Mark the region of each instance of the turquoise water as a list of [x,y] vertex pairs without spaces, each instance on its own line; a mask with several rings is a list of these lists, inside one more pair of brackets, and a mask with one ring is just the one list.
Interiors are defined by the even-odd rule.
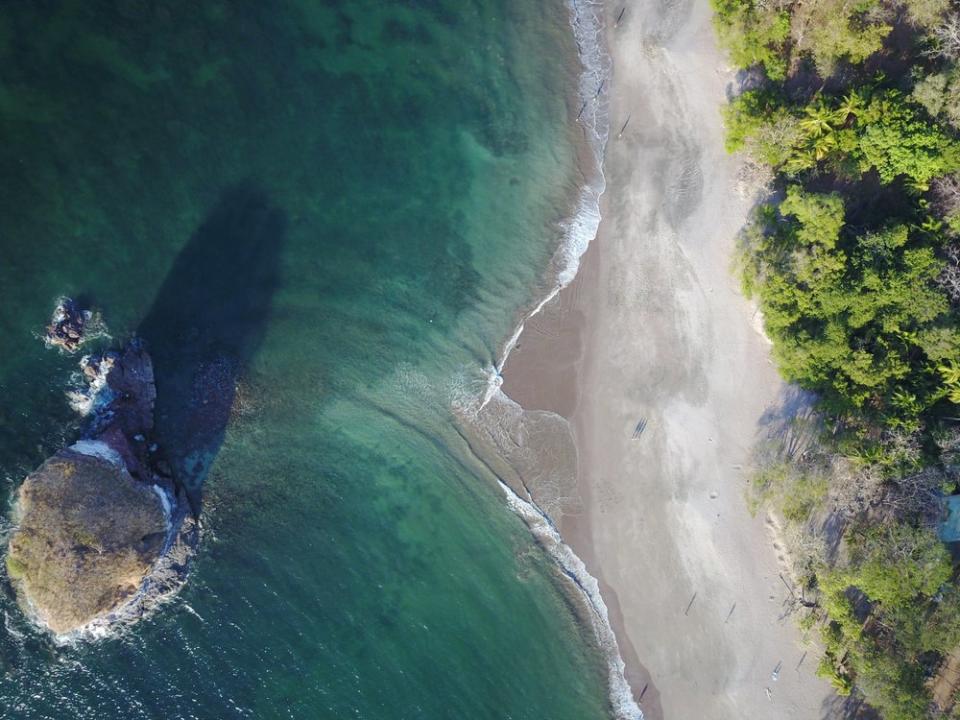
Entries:
[[[64,397],[78,360],[46,349],[37,337],[60,294],[79,296],[101,309],[116,343],[136,330],[149,341],[158,366],[160,428],[201,509],[205,535],[186,587],[174,601],[121,637],[60,648],[25,622],[4,579],[0,601],[0,717],[11,718],[601,718],[608,714],[604,661],[576,620],[554,570],[453,427],[451,406],[482,392],[487,368],[517,320],[516,310],[535,301],[577,185],[569,107],[579,68],[563,0],[489,0],[210,2],[78,1],[5,4],[0,11],[0,289],[0,493],[9,500],[25,474],[79,432]],[[176,413],[185,378],[212,356],[227,357],[239,381],[237,407],[225,427],[185,427]]]

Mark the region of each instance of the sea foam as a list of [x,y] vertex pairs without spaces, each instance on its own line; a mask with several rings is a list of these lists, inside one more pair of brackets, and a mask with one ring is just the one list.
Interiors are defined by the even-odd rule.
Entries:
[[563,540],[550,518],[533,503],[525,501],[508,486],[501,482],[509,507],[521,517],[539,543],[549,554],[567,577],[585,597],[592,612],[592,628],[599,646],[606,657],[608,668],[608,687],[614,715],[617,720],[642,720],[643,714],[633,698],[632,691],[624,675],[625,665],[620,655],[617,640],[610,624],[607,608],[601,596],[598,581],[588,572],[584,563]]
[[[607,86],[610,76],[611,60],[606,48],[604,10],[603,2],[587,0],[569,0],[568,10],[582,68],[578,90],[581,110],[577,122],[581,124],[594,162],[592,167],[583,169],[586,179],[572,214],[560,224],[560,239],[550,267],[556,278],[550,291],[526,313],[503,345],[497,362],[486,369],[486,385],[480,397],[471,402],[465,402],[461,392],[455,401],[455,411],[468,422],[484,425],[484,414],[495,415],[493,407],[482,413],[488,405],[511,406],[522,413],[522,408],[502,392],[502,372],[510,353],[518,342],[526,323],[573,281],[579,269],[581,258],[597,234],[601,218],[600,199],[606,186],[602,168],[603,157],[609,133],[609,116]],[[607,662],[610,702],[617,720],[642,720],[643,716],[624,674],[625,666],[597,580],[588,571],[584,563],[563,540],[551,517],[531,498],[523,499],[502,480],[498,480],[510,508],[521,517],[533,535],[589,605],[591,628]]]
[[120,454],[106,443],[99,440],[80,440],[68,447],[68,449],[81,454],[102,459],[116,466],[123,468],[125,464]]
[[584,129],[584,135],[592,162],[590,167],[582,168],[585,180],[570,216],[560,222],[560,235],[558,245],[550,264],[551,271],[555,276],[550,291],[525,314],[501,349],[497,362],[487,368],[487,386],[478,409],[483,409],[503,383],[501,374],[510,353],[518,341],[528,320],[535,316],[575,278],[583,255],[596,235],[601,221],[600,199],[607,185],[602,170],[603,157],[609,133],[609,106],[607,88],[611,66],[611,60],[605,42],[604,3],[590,0],[570,0],[568,5],[569,17],[581,64],[581,71],[578,81],[578,96],[581,109],[577,121]]
[[[585,564],[563,540],[551,514],[562,506],[562,498],[549,498],[551,490],[542,484],[537,489],[546,492],[547,497],[533,498],[533,490],[522,478],[523,470],[513,465],[518,459],[517,448],[528,449],[529,434],[522,429],[530,417],[519,404],[498,389],[491,394],[483,411],[476,405],[471,409],[460,406],[454,407],[462,421],[474,431],[469,433],[468,444],[480,460],[491,450],[511,466],[521,481],[515,490],[498,476],[498,483],[506,497],[508,507],[522,519],[538,543],[554,561],[562,576],[572,584],[572,589],[581,595],[587,607],[584,617],[607,664],[607,684],[611,706],[616,720],[642,720],[643,716],[624,674],[625,667],[616,637],[609,620],[608,610],[601,596],[597,579],[590,574]],[[562,478],[550,477],[550,484],[562,484]],[[533,459],[543,469],[543,457]],[[553,415],[555,420],[566,423],[559,415]],[[528,454],[522,461],[529,462],[532,458]]]

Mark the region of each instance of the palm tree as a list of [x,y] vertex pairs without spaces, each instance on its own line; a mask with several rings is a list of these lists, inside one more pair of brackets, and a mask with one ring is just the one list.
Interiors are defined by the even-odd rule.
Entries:
[[861,112],[865,104],[863,97],[859,94],[855,92],[851,92],[844,97],[836,111],[835,116],[836,121],[842,125],[846,123],[851,115],[855,117]]
[[939,365],[938,369],[943,379],[943,386],[949,400],[953,403],[960,404],[960,365],[952,360],[948,360],[947,362]]
[[831,133],[814,138],[811,148],[815,159],[819,161],[823,159],[837,148],[837,137],[832,131]]
[[804,112],[806,117],[799,122],[800,127],[808,137],[818,137],[832,133],[834,129],[832,123],[835,119],[835,113],[826,106],[821,100],[817,105],[810,105],[805,108]]

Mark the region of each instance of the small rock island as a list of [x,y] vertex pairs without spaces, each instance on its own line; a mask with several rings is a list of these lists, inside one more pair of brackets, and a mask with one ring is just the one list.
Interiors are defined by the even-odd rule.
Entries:
[[134,338],[121,351],[112,351],[80,361],[86,382],[86,402],[81,403],[90,420],[81,440],[53,455],[26,478],[19,491],[14,508],[15,530],[10,541],[5,565],[19,602],[29,617],[61,639],[106,630],[111,624],[133,622],[180,586],[185,577],[187,561],[196,540],[197,527],[152,435],[156,393],[152,361],[142,342]]
[[70,298],[61,298],[46,330],[46,343],[50,346],[60,347],[70,353],[77,352],[85,336],[87,327],[93,319],[93,312],[85,310],[74,300]]

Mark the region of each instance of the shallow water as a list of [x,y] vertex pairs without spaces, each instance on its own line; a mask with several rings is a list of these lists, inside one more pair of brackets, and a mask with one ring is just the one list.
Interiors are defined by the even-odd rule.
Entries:
[[[604,661],[577,623],[554,570],[452,425],[451,406],[482,394],[488,368],[517,320],[516,311],[542,296],[545,271],[578,188],[568,104],[578,73],[566,5],[560,0],[219,3],[118,1],[21,3],[0,9],[0,170],[5,182],[0,204],[0,478],[8,500],[26,472],[77,434],[79,427],[64,398],[78,359],[47,350],[37,338],[59,294],[78,296],[101,308],[115,342],[137,331],[149,341],[158,364],[159,426],[201,509],[206,534],[187,585],[175,601],[122,637],[61,648],[25,623],[5,582],[0,604],[0,710],[5,718],[170,718],[601,718],[607,713]],[[239,387],[233,414],[203,427],[185,427],[176,411],[186,380],[209,367],[219,357]]]

